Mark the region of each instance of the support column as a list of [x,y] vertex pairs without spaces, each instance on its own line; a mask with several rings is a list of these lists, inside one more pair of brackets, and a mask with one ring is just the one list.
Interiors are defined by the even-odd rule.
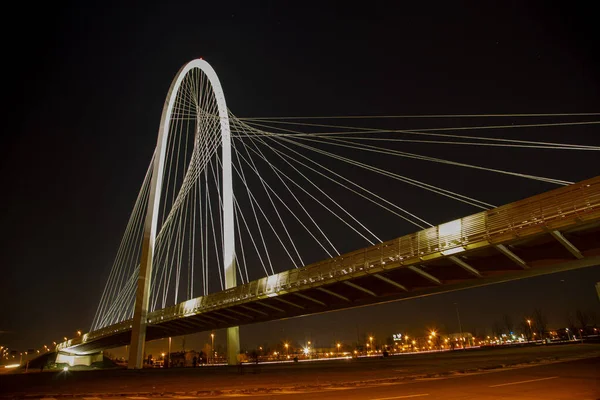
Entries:
[[[158,144],[153,159],[153,172],[150,183],[148,205],[147,212],[144,224],[144,230],[140,263],[140,268],[137,285],[132,328],[131,345],[129,350],[128,369],[139,369],[143,368],[143,362],[145,342],[151,278],[152,277],[153,257],[157,226],[158,212],[162,182],[162,169],[164,165],[165,151],[165,141],[166,135],[159,134]],[[161,129],[164,125],[164,114],[161,123]]]
[[[225,103],[224,97],[219,98],[219,94],[222,96],[222,92],[216,93],[219,106],[220,115],[226,117],[221,119],[222,142],[223,206],[223,252],[225,283],[225,288],[229,289],[236,286],[235,238],[234,214],[233,209],[233,192],[230,130]],[[240,351],[239,326],[227,327],[227,361],[228,365],[236,365],[238,362],[238,356]]]
[[[227,328],[227,365],[236,365],[238,362],[238,356],[240,352],[239,326],[235,326]],[[236,265],[234,259],[231,264],[230,268],[226,268],[225,273],[226,288],[236,287]]]
[[236,365],[238,362],[238,355],[240,351],[239,326],[235,326],[227,328],[227,361],[228,365]]
[[150,287],[153,263],[154,244],[156,235],[158,212],[158,208],[160,201],[160,194],[162,182],[162,168],[164,164],[164,144],[159,134],[159,142],[154,157],[153,174],[151,178],[148,206],[144,227],[144,231],[140,264],[140,268],[137,285],[132,328],[131,345],[129,351],[128,369],[139,369],[143,368],[143,361],[146,333],[147,318],[149,302]]

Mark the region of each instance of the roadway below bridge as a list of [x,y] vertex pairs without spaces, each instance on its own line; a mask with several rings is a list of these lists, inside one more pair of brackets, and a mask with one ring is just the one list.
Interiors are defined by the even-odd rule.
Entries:
[[0,375],[0,398],[22,399],[37,398],[94,398],[99,399],[206,398],[251,397],[255,399],[330,399],[387,400],[408,398],[455,399],[492,399],[507,398],[530,399],[600,399],[600,344],[575,343],[559,345],[540,345],[524,347],[503,347],[393,356],[384,358],[370,358],[277,364],[245,365],[241,367],[208,367],[132,370],[119,369],[115,370],[17,373]]

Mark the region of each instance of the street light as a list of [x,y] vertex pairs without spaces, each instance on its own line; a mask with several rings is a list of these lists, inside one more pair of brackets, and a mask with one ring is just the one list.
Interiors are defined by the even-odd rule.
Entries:
[[78,336],[81,336],[82,333],[79,329],[77,332]]
[[289,356],[289,347],[288,343],[285,343],[284,346],[286,350],[286,355]]
[[372,336],[369,337],[371,352],[373,352],[373,348],[372,344],[373,338]]
[[214,364],[214,335],[215,337],[214,333],[211,333],[211,354],[212,364]]
[[[459,328],[461,338],[463,334],[462,329],[462,325],[460,320],[460,316],[458,307],[458,303],[454,303],[456,310],[457,317]],[[464,342],[462,345],[463,349],[464,347]]]
[[341,344],[339,343],[337,343],[338,354],[340,351]]

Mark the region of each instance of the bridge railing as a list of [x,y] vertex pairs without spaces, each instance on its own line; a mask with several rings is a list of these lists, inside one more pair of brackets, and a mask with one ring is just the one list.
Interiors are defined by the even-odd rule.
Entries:
[[407,263],[411,261],[422,261],[432,256],[442,256],[461,252],[468,249],[471,244],[486,242],[490,244],[497,243],[519,236],[524,236],[573,224],[575,220],[597,219],[600,215],[600,176],[591,179],[485,211],[369,247],[351,252],[297,269],[286,271],[218,293],[209,295],[206,304],[208,308],[218,307],[230,302],[246,301],[252,298],[273,295],[292,289],[332,279],[343,279],[349,275],[364,273],[372,268],[394,263]]
[[600,219],[600,176],[591,179],[485,211],[365,248],[351,252],[297,269],[286,271],[219,292],[187,301],[180,304],[150,313],[148,323],[158,323],[190,313],[200,313],[235,304],[247,302],[257,298],[274,296],[326,281],[347,279],[366,274],[371,268],[394,267],[413,264],[437,257],[441,257],[462,252],[474,246],[500,243],[518,236],[526,236],[556,229],[583,221]]

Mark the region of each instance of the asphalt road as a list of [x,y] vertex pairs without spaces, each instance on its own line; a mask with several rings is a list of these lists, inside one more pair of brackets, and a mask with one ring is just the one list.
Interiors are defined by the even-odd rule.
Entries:
[[281,399],[292,400],[301,399],[305,400],[340,399],[349,400],[442,399],[446,400],[463,399],[486,400],[490,399],[547,400],[587,400],[596,400],[600,398],[600,358],[587,359],[567,362],[560,362],[532,367],[525,367],[470,374],[418,380],[393,384],[378,384],[357,388],[328,388],[300,393],[261,395],[251,397],[257,400],[272,400]]
[[217,367],[135,371],[119,370],[67,372],[34,372],[0,376],[0,398],[118,398],[122,399],[161,398],[211,398],[236,396],[270,399],[400,399],[404,398],[459,399],[600,399],[599,384],[600,344],[571,344],[573,345],[464,351],[371,359],[332,361],[277,365],[245,366],[242,372],[236,368],[221,368]]

